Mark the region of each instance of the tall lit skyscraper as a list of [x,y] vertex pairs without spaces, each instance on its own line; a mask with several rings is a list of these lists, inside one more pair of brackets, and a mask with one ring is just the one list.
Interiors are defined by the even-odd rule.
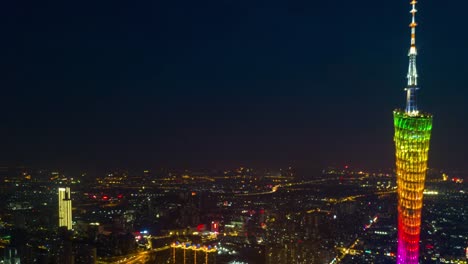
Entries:
[[419,244],[421,220],[421,211],[423,203],[423,193],[427,167],[428,154],[432,125],[432,115],[420,112],[417,107],[416,100],[416,92],[418,89],[416,63],[417,52],[416,45],[416,37],[415,33],[417,24],[415,20],[417,0],[410,1],[411,7],[412,20],[410,25],[411,31],[411,44],[409,52],[409,67],[407,76],[408,82],[406,89],[406,110],[395,110],[393,114],[395,131],[394,137],[396,152],[396,169],[398,192],[398,241],[397,264],[417,264],[419,257]]
[[58,197],[59,222],[59,227],[65,226],[69,230],[73,229],[72,228],[72,213],[71,194],[70,189],[71,188],[68,187],[64,188],[59,188]]

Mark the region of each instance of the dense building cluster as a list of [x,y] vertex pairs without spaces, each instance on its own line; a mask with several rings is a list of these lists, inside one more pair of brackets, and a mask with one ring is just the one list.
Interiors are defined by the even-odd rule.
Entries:
[[[4,263],[311,263],[394,263],[396,259],[396,177],[390,172],[373,173],[344,169],[328,168],[315,175],[297,175],[293,168],[278,171],[243,168],[222,171],[218,170],[197,171],[157,170],[136,172],[117,170],[96,178],[86,174],[71,177],[61,172],[20,168],[11,168],[2,170],[2,181],[0,225],[0,244]],[[456,178],[433,170],[429,176],[425,192],[421,241],[421,262],[426,263],[466,263],[465,251],[467,246],[468,232],[464,225],[467,221],[467,190],[461,173]],[[62,223],[60,202],[72,203],[72,227]]]

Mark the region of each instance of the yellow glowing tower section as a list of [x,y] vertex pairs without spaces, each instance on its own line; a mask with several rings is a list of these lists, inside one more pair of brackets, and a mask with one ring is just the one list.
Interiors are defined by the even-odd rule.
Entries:
[[432,126],[432,115],[423,113],[418,110],[416,103],[416,92],[418,89],[416,63],[417,50],[416,47],[416,36],[415,31],[417,24],[415,20],[416,11],[416,0],[410,1],[411,7],[412,20],[410,25],[411,31],[411,44],[409,52],[409,67],[407,76],[408,82],[406,89],[406,110],[396,110],[393,112],[395,133],[394,137],[396,152],[396,169],[398,192],[398,241],[397,264],[415,264],[419,263],[419,244],[424,185],[426,175],[429,146]]
[[59,227],[63,227],[63,226],[67,227],[68,231],[72,229],[72,210],[71,197],[70,188],[66,187],[68,188],[59,188],[58,197],[59,223]]

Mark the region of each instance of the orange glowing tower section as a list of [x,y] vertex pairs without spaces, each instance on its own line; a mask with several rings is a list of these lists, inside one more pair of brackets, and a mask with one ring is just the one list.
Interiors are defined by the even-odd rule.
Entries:
[[395,132],[394,137],[396,152],[396,169],[398,192],[398,241],[397,264],[415,264],[419,263],[419,244],[424,185],[426,175],[429,146],[432,126],[432,115],[420,112],[417,107],[416,100],[416,92],[418,89],[416,63],[417,50],[416,47],[416,36],[415,31],[417,24],[415,20],[416,10],[416,1],[412,0],[410,4],[412,5],[411,13],[413,18],[410,25],[411,31],[411,44],[409,52],[409,66],[407,78],[408,82],[406,89],[406,106],[405,110],[395,110],[393,114]]

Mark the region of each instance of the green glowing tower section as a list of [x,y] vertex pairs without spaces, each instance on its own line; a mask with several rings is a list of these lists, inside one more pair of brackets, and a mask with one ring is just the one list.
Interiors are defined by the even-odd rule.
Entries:
[[398,194],[398,241],[397,264],[419,264],[419,246],[421,219],[421,213],[423,202],[423,195],[427,166],[428,155],[432,124],[432,115],[421,113],[418,109],[416,102],[416,92],[418,89],[418,77],[416,65],[416,59],[417,55],[416,42],[416,0],[410,0],[412,19],[410,24],[411,32],[411,43],[409,53],[409,65],[407,77],[408,81],[406,88],[406,106],[405,110],[397,110],[393,112],[395,133],[394,137],[396,152],[396,170]]

